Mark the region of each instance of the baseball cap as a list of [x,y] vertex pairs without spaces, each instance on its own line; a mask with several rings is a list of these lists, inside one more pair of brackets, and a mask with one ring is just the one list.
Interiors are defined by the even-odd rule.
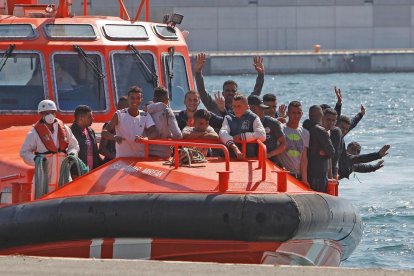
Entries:
[[250,95],[248,98],[248,104],[251,105],[256,105],[261,107],[262,108],[268,108],[270,107],[264,104],[262,99],[259,96],[255,95]]

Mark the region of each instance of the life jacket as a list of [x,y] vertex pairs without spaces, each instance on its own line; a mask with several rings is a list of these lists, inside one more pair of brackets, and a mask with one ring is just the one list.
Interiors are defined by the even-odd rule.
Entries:
[[42,142],[47,149],[49,151],[45,153],[51,153],[66,152],[66,150],[69,144],[68,142],[67,133],[65,128],[63,122],[58,119],[56,119],[58,123],[58,133],[59,149],[57,149],[52,137],[51,133],[47,127],[43,119],[40,119],[34,126],[34,128],[39,136]]

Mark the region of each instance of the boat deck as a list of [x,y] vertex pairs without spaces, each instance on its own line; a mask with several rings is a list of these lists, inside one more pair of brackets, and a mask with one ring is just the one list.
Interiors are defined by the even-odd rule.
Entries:
[[[141,161],[136,158],[122,158],[113,161],[75,180],[68,185],[46,196],[45,198],[55,198],[68,196],[87,195],[104,193],[108,194],[131,193],[219,193],[218,172],[225,171],[225,161],[221,158],[208,158],[208,163],[200,163],[194,164],[190,167],[186,166],[182,166],[177,169],[169,165],[165,164],[165,160],[159,160]],[[277,193],[277,173],[280,169],[268,162],[266,169],[266,179],[262,182],[262,169],[258,169],[258,160],[237,161],[233,160],[230,163],[230,175],[227,193]],[[287,192],[303,192],[308,190],[307,187],[292,177],[288,175],[287,188]]]

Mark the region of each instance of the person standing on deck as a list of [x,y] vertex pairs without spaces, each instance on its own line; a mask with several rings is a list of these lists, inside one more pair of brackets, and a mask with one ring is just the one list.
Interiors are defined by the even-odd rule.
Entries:
[[[158,138],[163,139],[181,139],[182,137],[181,131],[178,126],[177,121],[173,112],[171,108],[169,108],[169,94],[167,89],[161,86],[154,89],[153,103],[148,105],[147,110],[154,122],[158,133]],[[169,146],[154,145],[150,145],[150,153],[152,156],[167,157],[171,156],[171,151]]]
[[274,118],[265,115],[265,110],[270,108],[266,105],[265,105],[260,97],[255,95],[248,96],[248,103],[252,112],[254,112],[260,119],[265,129],[266,133],[266,138],[265,143],[267,151],[267,158],[271,160],[275,164],[277,161],[277,156],[282,153],[286,150],[287,146],[286,140],[279,121]]
[[146,111],[138,110],[143,98],[143,90],[135,85],[128,90],[128,108],[116,111],[111,120],[102,132],[102,137],[116,142],[116,157],[145,157],[145,147],[140,141],[144,139],[152,139],[157,138],[158,134],[154,123],[150,115]]
[[81,105],[76,108],[74,113],[75,119],[71,127],[72,132],[78,141],[80,150],[79,151],[79,158],[88,166],[89,170],[95,169],[103,163],[99,154],[95,132],[91,127],[93,120],[93,116],[92,111],[90,107],[85,105]]
[[[200,97],[207,110],[208,110],[220,116],[224,116],[227,114],[232,113],[232,102],[234,97],[238,90],[238,86],[235,81],[231,80],[224,82],[222,95],[215,95],[216,99],[215,98],[206,91],[202,74],[202,69],[204,64],[206,60],[206,54],[201,53],[196,56],[195,73],[195,78],[198,92],[200,93]],[[264,82],[264,76],[265,72],[263,62],[263,58],[257,56],[253,58],[253,65],[258,74],[253,92],[250,94],[260,96],[261,92]],[[222,97],[220,96],[224,97],[225,105],[224,109],[220,110],[220,109],[216,102],[217,97],[218,98]]]
[[[219,133],[220,138],[223,144],[224,144],[231,149],[230,154],[240,160],[243,159],[243,154],[241,151],[241,142],[252,142],[257,140],[264,141],[266,140],[266,132],[258,116],[249,110],[248,102],[246,97],[240,94],[236,94],[232,102],[232,107],[234,114],[231,113],[225,116],[222,127]],[[246,157],[257,157],[257,146],[254,144],[248,144],[246,147]]]
[[318,105],[312,105],[309,110],[309,119],[304,121],[303,127],[309,131],[310,135],[308,155],[308,169],[307,171],[308,181],[312,189],[319,192],[325,192],[326,194],[327,189],[329,161],[334,155],[334,148],[329,136],[328,131],[320,125],[322,120],[323,114],[322,108]]
[[[115,158],[116,154],[116,148],[115,141],[110,140],[106,139],[102,136],[99,145],[99,153],[104,156],[103,163],[109,162],[111,160]],[[128,98],[125,96],[121,96],[118,101],[116,108],[119,110],[123,109],[128,108]],[[109,122],[107,122],[102,126],[102,131],[103,131]],[[115,134],[115,131],[111,134]]]
[[309,137],[310,137],[308,130],[299,125],[303,114],[301,102],[293,101],[289,103],[287,111],[288,121],[287,123],[282,125],[282,129],[286,138],[287,144],[287,149],[279,155],[277,157],[278,164],[290,172],[290,174],[305,184],[309,186],[307,174],[308,160]]
[[[186,127],[193,127],[195,122],[195,116],[194,118],[195,113],[198,109],[200,102],[200,96],[196,91],[190,90],[185,95],[184,102],[186,109],[181,111],[175,115],[179,127],[182,131]],[[219,130],[221,128],[223,121],[223,117],[217,115],[209,111],[210,114],[209,125],[215,129],[215,130]]]
[[271,93],[270,93],[263,95],[263,103],[271,108],[265,110],[265,115],[275,118],[282,123],[286,123],[286,113],[287,107],[284,103],[278,107],[277,102],[277,96]]
[[[57,110],[56,105],[52,100],[42,100],[38,106],[38,112],[40,116],[40,119],[32,128],[27,135],[23,144],[20,150],[20,155],[26,164],[33,166],[35,165],[36,160],[42,156],[46,158],[48,171],[48,192],[53,191],[57,186],[59,178],[61,164],[67,155],[77,155],[79,148],[78,142],[72,132],[70,128],[63,124],[63,122],[56,118],[55,114]],[[32,198],[34,198],[34,184],[32,190]]]
[[[345,178],[349,178],[350,174],[353,172],[358,172],[365,173],[374,172],[379,169],[383,167],[383,162],[382,158],[388,154],[388,150],[390,149],[390,145],[384,145],[378,152],[374,152],[367,154],[360,154],[361,150],[361,145],[356,142],[352,142],[347,146],[346,157],[347,155],[346,162],[339,172],[339,179]],[[374,165],[372,164],[365,164],[379,159],[382,159]]]

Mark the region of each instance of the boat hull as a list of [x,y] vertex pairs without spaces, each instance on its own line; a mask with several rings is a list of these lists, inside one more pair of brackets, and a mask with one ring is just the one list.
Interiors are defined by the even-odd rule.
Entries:
[[[351,204],[346,200],[324,194],[311,193],[297,194],[197,194],[136,194],[80,196],[36,201],[0,208],[0,254],[18,254],[39,255],[43,251],[48,256],[61,256],[60,251],[65,252],[59,245],[67,245],[76,249],[82,248],[83,255],[75,254],[69,257],[91,257],[91,249],[101,245],[101,258],[107,243],[100,237],[117,237],[108,240],[117,241],[132,239],[147,239],[151,241],[151,255],[146,259],[180,260],[224,262],[285,264],[289,262],[323,265],[337,265],[349,256],[359,242],[362,232],[361,220]],[[326,254],[328,260],[322,261],[307,257],[309,250],[318,256]],[[157,250],[158,246],[171,249],[169,254],[160,254],[152,252],[169,252],[165,249]],[[213,253],[200,250],[203,246],[207,248],[214,247]],[[83,246],[71,241],[87,242]],[[259,250],[253,249],[262,245],[266,247]],[[235,248],[239,248],[240,254],[235,254]],[[38,250],[46,247],[46,251]],[[92,256],[99,257],[99,253]]]
[[254,242],[195,240],[132,238],[104,238],[88,240],[68,241],[26,246],[16,248],[1,250],[0,254],[5,255],[15,254],[48,257],[62,257],[108,259],[132,259],[207,262],[230,263],[259,264],[280,265],[307,265],[330,266],[339,266],[341,258],[341,246],[337,242],[320,240],[302,240],[282,242]]

